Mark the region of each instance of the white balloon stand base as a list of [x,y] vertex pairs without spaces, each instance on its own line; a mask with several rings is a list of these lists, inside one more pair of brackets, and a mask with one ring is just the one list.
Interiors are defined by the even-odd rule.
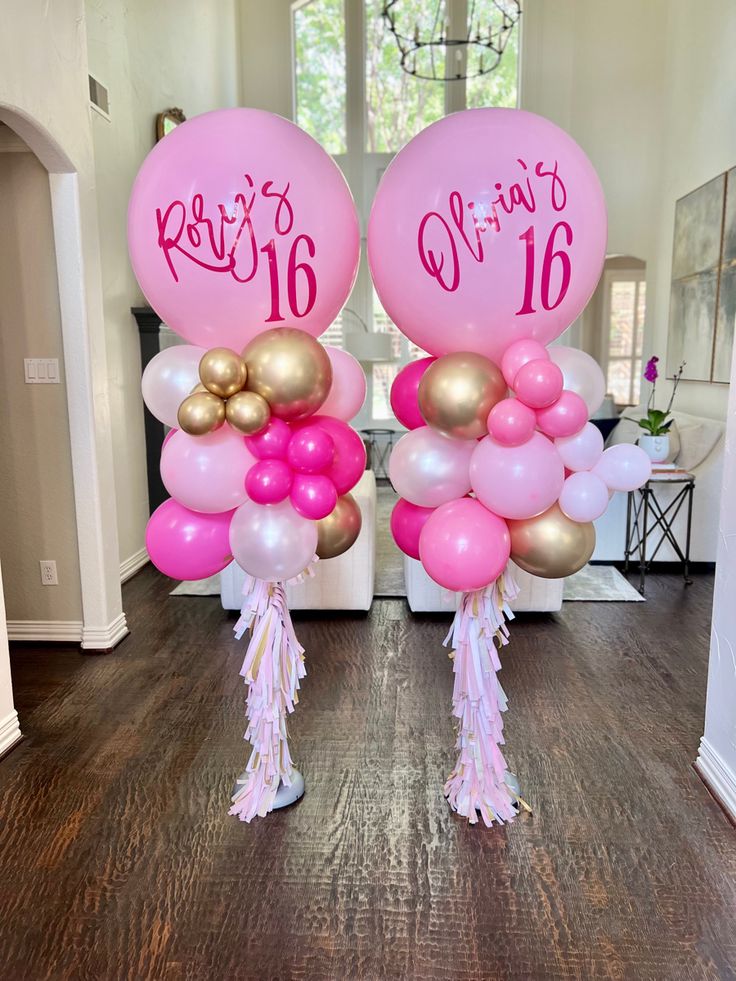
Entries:
[[[303,797],[305,790],[305,784],[303,776],[296,768],[292,768],[292,784],[288,786],[281,782],[276,793],[273,805],[272,810],[280,809],[288,806],[298,801]],[[247,771],[244,771],[237,779],[233,789],[232,797],[239,793],[246,782],[248,777]]]

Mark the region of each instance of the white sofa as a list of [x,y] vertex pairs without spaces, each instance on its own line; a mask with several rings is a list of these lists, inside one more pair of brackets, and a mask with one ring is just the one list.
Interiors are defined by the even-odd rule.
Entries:
[[[704,418],[675,411],[671,437],[670,460],[695,475],[690,557],[693,562],[715,562],[718,536],[718,520],[723,472],[725,422]],[[605,514],[595,522],[597,540],[593,561],[619,561],[624,559],[626,528],[627,493],[615,493]],[[609,437],[607,444],[634,443],[642,433],[636,422],[647,413],[641,406],[624,410],[621,420]],[[674,534],[684,552],[686,539],[687,505],[685,501],[673,525]],[[677,484],[670,486],[659,484],[654,492],[664,509],[683,485]],[[657,553],[655,561],[678,561],[677,555],[666,541]],[[659,537],[658,531],[647,550],[649,557]]]
[[[302,583],[289,585],[286,590],[290,610],[369,610],[373,599],[375,582],[376,530],[376,484],[374,474],[367,470],[352,493],[361,508],[362,516],[362,528],[356,543],[343,555],[316,564],[314,576],[305,578]],[[240,609],[242,604],[242,592],[244,573],[236,563],[232,563],[221,574],[221,599],[224,609]]]
[[[420,561],[404,556],[404,572],[408,603],[412,612],[454,612],[458,605],[462,594],[449,591],[436,584],[427,574]],[[510,570],[520,588],[519,595],[511,605],[512,610],[516,612],[552,612],[561,610],[564,580],[548,580],[533,576],[520,569],[511,561]]]

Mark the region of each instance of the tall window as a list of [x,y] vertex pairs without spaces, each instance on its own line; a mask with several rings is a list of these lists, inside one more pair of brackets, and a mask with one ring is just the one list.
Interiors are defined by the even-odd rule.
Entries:
[[643,337],[646,302],[646,285],[643,270],[621,271],[605,273],[606,290],[605,296],[604,321],[607,339],[607,390],[612,394],[618,406],[635,405],[639,403],[641,381]]
[[346,153],[346,95],[345,24],[343,0],[302,0],[292,5],[293,27],[295,121],[298,125],[313,136],[330,154]]

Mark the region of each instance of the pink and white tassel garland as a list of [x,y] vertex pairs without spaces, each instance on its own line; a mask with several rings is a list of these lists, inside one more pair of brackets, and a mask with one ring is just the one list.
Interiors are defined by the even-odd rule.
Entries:
[[502,713],[507,707],[507,699],[495,673],[502,668],[494,641],[497,637],[500,646],[508,644],[508,629],[504,619],[514,619],[508,604],[518,595],[518,588],[508,570],[497,581],[482,590],[464,593],[450,631],[443,644],[453,647],[454,671],[453,714],[459,721],[457,747],[460,756],[445,786],[445,793],[451,808],[474,824],[480,815],[488,827],[494,822],[512,821],[516,814],[515,802],[529,808],[506,784],[507,765],[499,747],[504,742]]

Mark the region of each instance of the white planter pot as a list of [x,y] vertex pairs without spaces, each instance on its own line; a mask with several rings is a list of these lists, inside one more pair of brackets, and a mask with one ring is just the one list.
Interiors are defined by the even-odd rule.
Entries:
[[644,435],[639,438],[639,445],[651,459],[653,463],[660,463],[666,461],[670,450],[670,441],[668,435],[656,436],[648,435]]

